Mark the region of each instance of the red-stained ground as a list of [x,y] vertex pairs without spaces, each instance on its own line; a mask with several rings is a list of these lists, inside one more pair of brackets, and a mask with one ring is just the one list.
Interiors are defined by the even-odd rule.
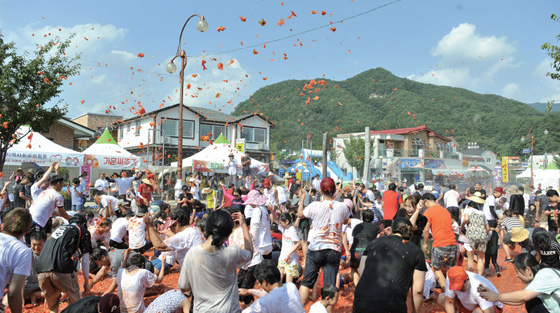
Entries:
[[[488,279],[493,282],[500,292],[508,292],[523,289],[524,285],[516,276],[512,263],[504,262],[504,255],[503,250],[500,250],[498,260],[501,270],[502,276],[499,278],[494,275],[493,267],[491,267],[492,276]],[[353,295],[354,285],[351,283],[342,290],[335,312],[352,312]],[[177,265],[164,278],[164,284],[170,288],[176,288],[179,275],[179,271]],[[91,295],[101,295],[110,285],[111,279],[108,277],[93,287]],[[433,300],[424,303],[420,312],[444,312]],[[25,313],[49,313],[48,309],[42,305],[35,307],[31,305],[26,305],[23,311]],[[512,312],[526,312],[523,306],[514,307],[510,306],[505,306],[504,312],[508,313]],[[145,303],[147,307],[156,297],[145,297]],[[69,304],[65,302],[60,305],[60,312]],[[310,300],[305,307],[307,312],[312,304],[313,304]],[[516,252],[514,252],[513,257],[521,251],[518,246]],[[440,289],[436,289],[436,294],[442,293]],[[348,270],[344,270],[342,273],[348,272]],[[82,281],[80,275],[80,286]],[[466,268],[466,261],[464,265]]]

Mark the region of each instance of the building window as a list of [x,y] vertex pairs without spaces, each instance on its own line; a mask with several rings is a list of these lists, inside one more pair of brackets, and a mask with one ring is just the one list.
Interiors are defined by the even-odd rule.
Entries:
[[210,137],[211,141],[216,139],[221,135],[219,134],[224,134],[225,137],[226,135],[226,129],[224,126],[214,125],[200,124],[200,136],[206,136]]
[[263,128],[243,127],[242,130],[241,134],[241,138],[245,139],[247,143],[266,143],[266,130],[267,129]]
[[486,163],[491,163],[491,159],[489,158],[487,158],[486,161]]
[[131,124],[130,122],[126,124],[126,131],[129,132],[130,132]]
[[139,120],[135,122],[135,136],[140,136],[140,122]]
[[[166,120],[162,121],[161,128],[164,132],[165,136],[172,137],[178,137],[178,122],[179,120],[167,118]],[[194,121],[188,120],[183,120],[183,138],[187,138],[192,139],[194,138]]]
[[123,134],[124,128],[123,126],[119,126],[118,131],[118,139],[121,140],[123,139]]

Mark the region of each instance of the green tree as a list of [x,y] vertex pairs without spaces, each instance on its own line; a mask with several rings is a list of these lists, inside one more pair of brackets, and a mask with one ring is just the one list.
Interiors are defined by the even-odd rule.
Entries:
[[[359,174],[363,173],[365,158],[365,139],[360,137],[351,136],[348,140],[344,140],[344,144],[343,153],[349,165],[356,168]],[[370,157],[373,157],[374,146],[373,142],[370,142]]]
[[0,125],[0,172],[5,162],[7,150],[29,134],[15,134],[21,125],[29,125],[33,131],[42,132],[47,132],[54,122],[64,116],[68,110],[66,105],[59,107],[63,100],[59,99],[54,106],[45,107],[47,103],[58,96],[65,80],[79,72],[79,64],[74,64],[79,56],[72,57],[66,56],[66,50],[70,44],[71,37],[63,41],[58,37],[41,46],[37,44],[37,48],[32,57],[26,52],[18,55],[14,42],[6,43],[0,33]]

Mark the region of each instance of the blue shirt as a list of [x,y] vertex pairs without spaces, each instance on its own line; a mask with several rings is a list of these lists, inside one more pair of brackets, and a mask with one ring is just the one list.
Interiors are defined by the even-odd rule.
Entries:
[[76,191],[80,192],[80,194],[83,194],[84,190],[83,190],[82,186],[78,185],[77,187],[75,186],[70,187],[71,196],[72,200],[72,205],[83,205],[84,203],[83,199],[81,196],[80,197]]

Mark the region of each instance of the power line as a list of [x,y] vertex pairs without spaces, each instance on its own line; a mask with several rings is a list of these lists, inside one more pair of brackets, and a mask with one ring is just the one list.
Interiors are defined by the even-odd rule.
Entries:
[[281,41],[315,31],[323,28],[332,27],[332,25],[338,24],[361,16],[372,12],[388,6],[403,0],[395,0],[384,4],[366,11],[357,14],[349,17],[344,18],[338,21],[316,27],[297,33],[287,36],[251,45],[225,51],[220,52],[208,53],[202,55],[194,56],[187,56],[190,57],[195,57],[210,56],[224,54],[253,48],[261,46],[267,44]]

